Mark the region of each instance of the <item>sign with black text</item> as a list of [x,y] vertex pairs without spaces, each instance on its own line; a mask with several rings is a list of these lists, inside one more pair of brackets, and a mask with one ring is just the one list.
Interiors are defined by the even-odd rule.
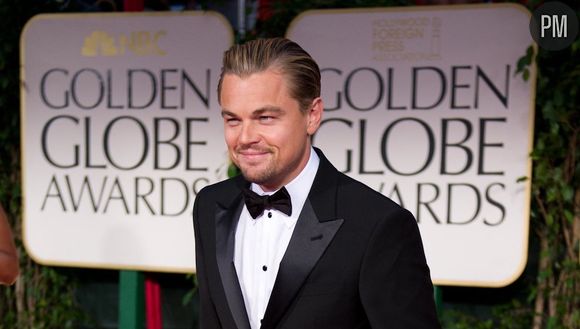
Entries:
[[535,68],[527,82],[516,74],[516,63],[533,42],[528,29],[530,15],[524,7],[516,5],[476,5],[472,6],[443,6],[383,9],[323,10],[306,12],[293,21],[286,36],[302,45],[317,61],[321,68],[325,112],[322,124],[313,142],[321,148],[338,169],[386,195],[414,213],[419,223],[433,280],[436,284],[451,285],[504,286],[514,281],[523,271],[527,257],[530,193],[530,181],[520,179],[531,175],[530,152],[532,148]]
[[89,267],[134,269],[192,273],[194,269],[194,244],[191,211],[196,193],[204,186],[227,178],[228,158],[221,129],[222,122],[216,92],[222,54],[233,42],[231,27],[221,15],[209,12],[189,13],[90,14],[40,15],[29,21],[22,35],[22,164],[24,207],[24,242],[34,260],[44,264]]

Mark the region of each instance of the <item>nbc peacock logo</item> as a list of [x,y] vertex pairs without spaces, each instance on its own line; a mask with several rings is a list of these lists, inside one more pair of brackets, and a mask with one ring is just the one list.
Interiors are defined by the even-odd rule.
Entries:
[[160,43],[167,33],[162,30],[153,32],[149,31],[135,31],[125,34],[113,35],[101,30],[94,31],[85,38],[81,51],[81,56],[90,57],[106,56],[106,57],[131,55],[142,56],[164,56],[168,53],[161,47]]

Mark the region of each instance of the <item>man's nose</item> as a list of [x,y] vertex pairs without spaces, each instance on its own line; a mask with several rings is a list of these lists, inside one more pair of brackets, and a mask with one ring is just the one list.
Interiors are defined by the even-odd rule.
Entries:
[[239,137],[239,142],[242,144],[246,145],[255,143],[259,141],[259,134],[254,124],[250,122],[242,124],[241,131]]

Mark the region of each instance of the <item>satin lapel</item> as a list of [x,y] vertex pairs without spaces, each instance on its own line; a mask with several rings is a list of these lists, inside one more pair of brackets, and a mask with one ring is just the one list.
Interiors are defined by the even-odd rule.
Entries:
[[298,220],[287,250],[282,260],[274,286],[261,327],[263,329],[275,328],[315,265],[334,237],[343,222],[343,219],[336,219],[320,222],[309,200],[307,199]]
[[[216,215],[216,254],[219,271],[221,279],[228,305],[235,322],[238,329],[250,329],[250,327],[242,293],[240,287],[234,264],[235,231],[237,224],[243,205],[241,198],[231,204],[228,208],[218,204]],[[220,314],[220,318],[227,315]]]
[[272,293],[265,314],[261,329],[272,329],[276,327],[321,256],[328,246],[343,223],[343,219],[337,219],[336,203],[338,190],[338,181],[339,173],[326,158],[320,149],[314,148],[320,159],[319,167],[314,181],[297,223],[285,255],[282,260]]

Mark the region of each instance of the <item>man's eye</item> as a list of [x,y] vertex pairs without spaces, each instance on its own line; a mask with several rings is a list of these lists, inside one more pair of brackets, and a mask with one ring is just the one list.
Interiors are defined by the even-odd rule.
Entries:
[[226,118],[225,120],[227,125],[234,126],[238,124],[239,124],[240,120],[236,118]]
[[259,118],[260,122],[264,123],[268,123],[272,121],[274,118],[271,116],[260,116]]

